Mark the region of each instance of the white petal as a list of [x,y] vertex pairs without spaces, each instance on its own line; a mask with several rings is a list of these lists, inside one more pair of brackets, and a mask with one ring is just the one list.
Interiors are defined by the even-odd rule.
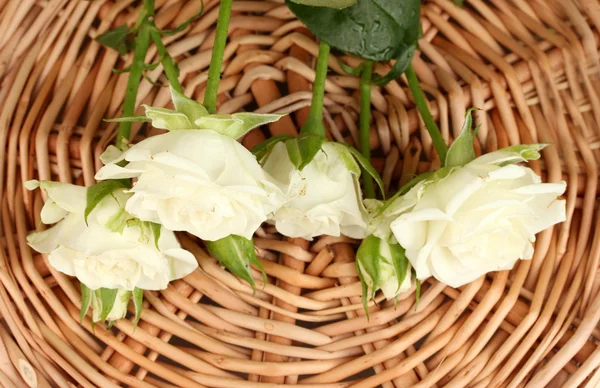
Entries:
[[87,188],[80,186],[70,184],[48,181],[44,181],[40,183],[41,190],[42,188],[54,202],[63,209],[69,212],[83,214],[86,206]]
[[58,206],[50,197],[45,203],[41,211],[41,219],[44,224],[52,224],[57,222],[63,219],[68,213],[68,211]]

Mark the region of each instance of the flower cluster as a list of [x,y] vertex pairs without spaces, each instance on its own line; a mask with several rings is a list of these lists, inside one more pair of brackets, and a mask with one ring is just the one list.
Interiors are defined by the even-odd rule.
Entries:
[[338,236],[342,234],[364,240],[357,254],[357,268],[363,284],[365,302],[380,288],[389,299],[413,287],[413,276],[420,280],[433,276],[451,286],[458,287],[488,272],[512,268],[517,259],[531,259],[536,233],[565,219],[565,203],[556,198],[565,191],[565,184],[544,184],[531,169],[513,164],[539,157],[538,146],[513,147],[464,161],[451,148],[446,168],[417,177],[410,186],[388,201],[363,200],[359,178],[366,163],[348,146],[307,137],[275,139],[252,153],[235,140],[255,127],[277,120],[281,116],[244,113],[229,115],[210,115],[202,105],[172,90],[174,110],[146,106],[146,120],[168,132],[147,139],[123,151],[111,146],[101,157],[105,165],[95,176],[100,183],[89,188],[50,182],[29,181],[28,189],[40,187],[49,195],[41,214],[42,222],[56,226],[29,236],[29,244],[38,251],[49,254],[49,262],[55,269],[79,279],[87,291],[84,306],[92,304],[94,321],[124,317],[130,296],[142,295],[143,290],[165,289],[170,281],[188,275],[198,265],[193,255],[179,246],[174,231],[185,231],[204,240],[212,254],[234,273],[254,285],[249,264],[260,266],[250,239],[262,223],[269,222],[284,236],[309,239],[323,235]]

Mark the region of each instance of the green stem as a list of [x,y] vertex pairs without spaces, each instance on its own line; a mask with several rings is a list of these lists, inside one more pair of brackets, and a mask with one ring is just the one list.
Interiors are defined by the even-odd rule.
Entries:
[[323,120],[323,111],[325,88],[326,78],[328,70],[328,59],[330,50],[330,46],[321,39],[317,59],[315,79],[313,86],[311,106],[308,118],[301,130],[301,133],[318,135],[324,137],[325,137],[325,129],[322,122]]
[[[135,39],[135,49],[133,59],[130,70],[123,108],[123,117],[129,117],[134,116],[138,88],[142,77],[145,58],[150,42],[150,30],[146,25],[142,25]],[[121,149],[125,149],[130,137],[132,122],[120,122],[115,143],[117,148]]]
[[232,6],[232,0],[221,0],[212,54],[209,70],[208,77],[204,99],[204,105],[210,114],[216,113],[216,105],[218,90],[218,85],[220,80],[222,63],[227,37],[230,17]]
[[[359,90],[360,88],[360,151],[365,158],[370,161],[370,120],[371,98],[371,80],[373,68],[373,64],[371,60],[364,61],[364,66],[361,74]],[[367,172],[363,170],[362,174],[364,189],[364,194],[366,198],[375,198],[375,190],[373,181],[371,177]]]
[[179,71],[177,66],[173,59],[169,54],[164,44],[163,43],[158,29],[153,29],[151,33],[152,39],[156,45],[158,54],[165,73],[170,84],[173,89],[182,94],[182,87],[178,79],[179,75]]
[[444,166],[447,152],[448,150],[447,146],[435,121],[426,102],[425,96],[421,88],[417,77],[411,64],[405,72],[408,82],[418,110],[432,139],[432,140],[440,159],[442,167]]

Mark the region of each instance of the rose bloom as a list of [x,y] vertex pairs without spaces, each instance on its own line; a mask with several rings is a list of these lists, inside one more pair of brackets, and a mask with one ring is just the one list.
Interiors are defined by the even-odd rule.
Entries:
[[[97,180],[128,178],[138,178],[131,190],[133,196],[127,201],[126,210],[142,220],[160,223],[170,230],[188,232],[205,240],[214,241],[234,234],[250,239],[258,228],[284,201],[283,193],[263,171],[253,155],[234,139],[209,130],[190,129],[173,131],[146,139],[111,160],[96,175]],[[123,161],[128,163],[123,167],[117,165]]]
[[37,251],[48,254],[49,262],[56,270],[77,278],[90,289],[95,290],[101,288],[120,289],[131,291],[135,288],[154,290],[165,289],[170,281],[186,276],[197,267],[197,262],[191,253],[181,248],[173,233],[162,226],[157,240],[150,226],[136,219],[126,212],[124,208],[125,202],[132,196],[121,189],[115,191],[103,198],[91,212],[86,221],[84,217],[87,188],[64,183],[31,181],[26,185],[31,190],[39,185],[49,196],[41,212],[42,223],[56,225],[44,231],[32,233],[28,237],[28,244]]
[[456,287],[466,284],[489,272],[512,269],[518,259],[532,259],[535,234],[566,219],[565,201],[557,199],[566,190],[566,183],[542,183],[540,177],[529,168],[513,164],[524,160],[518,153],[507,150],[500,150],[480,157],[461,167],[444,168],[416,184],[407,194],[397,199],[372,223],[371,228],[379,231],[381,235],[386,236],[384,224],[388,225],[397,241],[406,249],[406,255],[416,271],[417,278],[421,280],[433,276],[445,284]]
[[[395,298],[398,295],[411,289],[412,281],[411,267],[402,253],[403,249],[397,244],[393,244],[386,240],[371,235],[366,238],[358,249],[356,257],[357,269],[361,279],[367,286],[367,295],[372,297],[380,288],[388,300]],[[403,277],[399,284],[398,276],[403,272],[397,272],[396,266],[402,267],[404,271]]]
[[276,211],[270,219],[279,233],[289,237],[309,239],[322,235],[338,236],[342,234],[354,238],[363,238],[366,234],[366,210],[363,205],[359,181],[360,169],[350,152],[343,146],[327,141],[311,162],[300,171],[291,163],[285,143],[281,142],[275,145],[263,164],[263,169],[281,183],[285,190],[290,193],[288,201]]

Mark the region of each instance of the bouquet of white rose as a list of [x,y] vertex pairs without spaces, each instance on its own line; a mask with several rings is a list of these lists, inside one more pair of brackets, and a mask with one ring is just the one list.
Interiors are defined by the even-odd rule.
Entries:
[[[262,269],[251,239],[262,223],[271,223],[282,236],[309,239],[324,235],[364,239],[357,253],[356,264],[362,282],[364,306],[380,288],[388,300],[416,287],[418,298],[419,282],[432,276],[452,287],[459,287],[487,273],[512,268],[518,259],[531,259],[535,234],[565,219],[565,201],[558,199],[567,186],[563,183],[546,184],[530,169],[516,164],[538,158],[544,145],[513,146],[475,158],[471,115],[467,112],[463,131],[448,150],[437,128],[428,125],[443,168],[416,177],[388,201],[376,201],[371,178],[383,189],[381,179],[369,163],[368,132],[368,102],[372,65],[368,60],[361,69],[367,110],[361,110],[362,154],[348,145],[326,141],[322,120],[323,100],[329,45],[321,41],[310,115],[298,137],[285,136],[270,139],[250,152],[236,140],[252,129],[278,120],[282,115],[246,113],[216,114],[216,95],[230,10],[225,9],[218,24],[204,105],[183,95],[176,67],[160,41],[160,32],[149,17],[153,11],[147,8],[134,29],[137,38],[149,33],[161,53],[161,62],[169,79],[174,110],[145,106],[146,116],[132,117],[138,79],[131,75],[125,109],[116,146],[110,146],[101,158],[105,164],[95,176],[101,182],[89,188],[50,182],[29,181],[27,189],[41,188],[49,196],[40,214],[44,224],[57,224],[47,230],[30,234],[29,245],[47,255],[53,268],[77,278],[82,284],[82,319],[91,304],[93,321],[115,320],[126,316],[129,299],[133,297],[137,320],[141,314],[143,290],[165,289],[170,281],[186,276],[198,266],[193,254],[181,248],[173,232],[187,232],[203,240],[210,253],[233,273],[255,286],[250,264]],[[153,127],[169,131],[129,146],[129,127],[134,120],[150,122]],[[398,54],[398,61],[406,70],[415,45]],[[418,104],[422,99],[408,66],[409,82]],[[135,60],[133,66],[146,66]],[[361,190],[361,175],[366,190]]]

